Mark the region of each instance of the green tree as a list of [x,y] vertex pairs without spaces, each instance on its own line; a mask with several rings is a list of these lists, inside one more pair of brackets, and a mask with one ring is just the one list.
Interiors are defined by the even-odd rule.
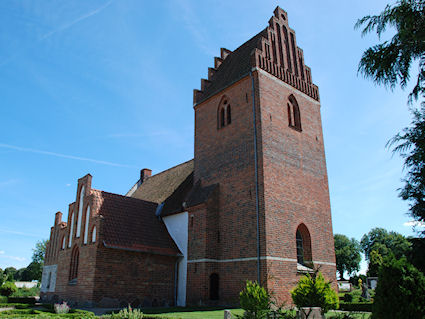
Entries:
[[425,0],[399,0],[393,5],[388,5],[379,15],[365,16],[356,23],[356,28],[363,27],[362,35],[375,31],[379,38],[390,28],[394,29],[395,33],[391,40],[385,41],[370,48],[364,52],[359,65],[359,70],[365,77],[370,78],[375,82],[386,86],[392,89],[399,84],[404,89],[410,79],[410,70],[411,66],[415,61],[419,61],[419,71],[415,87],[409,96],[417,99],[421,95],[425,95],[425,19]]
[[325,313],[332,309],[337,309],[339,306],[339,300],[336,291],[332,289],[330,282],[329,283],[317,269],[313,274],[308,274],[300,278],[300,279],[297,285],[291,292],[292,299],[294,303],[299,309],[305,307],[320,307],[324,313]]
[[4,274],[6,277],[5,281],[14,281],[14,277],[17,271],[16,268],[12,267],[8,267],[4,269]]
[[373,312],[372,319],[421,319],[425,318],[425,276],[412,265],[404,258],[398,260],[393,257],[387,257],[380,268],[378,284],[374,301]]
[[37,263],[42,264],[44,263],[44,259],[47,246],[48,242],[48,240],[42,240],[37,242],[35,247],[33,250],[32,261]]
[[5,282],[6,278],[6,276],[1,268],[0,269],[0,286]]
[[[393,146],[393,153],[399,153],[404,160],[404,165],[407,170],[405,178],[403,179],[404,187],[400,189],[399,196],[410,203],[409,208],[410,213],[413,218],[418,221],[425,224],[425,103],[422,103],[421,109],[413,110],[413,118],[411,126],[405,129],[390,140],[388,145]],[[423,236],[425,231],[422,231]],[[425,52],[424,59],[425,61]]]
[[[372,79],[375,83],[382,84],[392,89],[399,85],[404,89],[410,79],[411,66],[417,61],[419,68],[415,86],[409,96],[409,102],[425,97],[425,0],[398,0],[393,6],[389,5],[378,15],[364,17],[357,22],[356,27],[363,27],[362,35],[375,31],[379,38],[390,28],[396,32],[390,41],[385,41],[366,50],[361,59],[359,66],[359,72],[365,76]],[[393,153],[399,153],[404,160],[404,165],[407,170],[403,188],[399,190],[399,196],[410,203],[409,211],[413,218],[423,223],[425,222],[425,102],[422,102],[422,106],[416,109],[412,109],[413,119],[410,127],[406,128],[389,141],[388,146],[393,147]],[[425,235],[424,230],[421,235]]]
[[411,251],[411,243],[407,238],[400,234],[395,232],[389,232],[382,228],[374,228],[367,234],[362,237],[360,244],[365,254],[365,259],[369,262],[368,271],[368,276],[377,276],[378,274],[379,268],[382,263],[384,258],[391,255],[398,259],[409,256]]
[[346,235],[336,234],[334,236],[335,249],[336,259],[336,267],[339,274],[340,279],[344,279],[344,273],[346,272],[351,275],[360,269],[360,263],[361,259],[360,250],[361,250],[359,242],[355,238],[349,239]]

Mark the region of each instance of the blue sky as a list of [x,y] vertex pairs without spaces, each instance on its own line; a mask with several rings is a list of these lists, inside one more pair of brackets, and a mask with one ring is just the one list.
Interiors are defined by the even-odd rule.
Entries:
[[357,239],[374,227],[382,227],[408,235],[413,234],[411,228],[403,225],[411,219],[406,215],[408,205],[397,197],[397,188],[401,187],[402,161],[385,148],[386,141],[411,122],[406,104],[408,91],[388,91],[357,75],[357,65],[363,51],[378,40],[373,36],[362,37],[353,27],[358,18],[371,13],[379,13],[388,0],[330,1],[270,1],[205,1],[186,0],[152,1],[124,0],[61,1],[3,0],[0,5],[0,267],[25,267],[30,261],[33,248],[37,240],[48,238],[55,211],[67,212],[67,205],[75,199],[77,179],[88,173],[93,174],[93,188],[123,194],[137,181],[140,168],[149,167],[156,173],[193,157],[193,127],[192,90],[200,87],[200,79],[206,76],[222,46],[233,50],[265,27],[277,4],[288,12],[290,26],[296,30],[298,44],[304,51],[306,64],[312,68],[313,81],[319,86],[330,188],[334,231]]

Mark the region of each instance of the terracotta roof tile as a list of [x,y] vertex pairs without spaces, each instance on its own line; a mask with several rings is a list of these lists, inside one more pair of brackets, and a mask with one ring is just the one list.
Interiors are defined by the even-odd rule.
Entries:
[[171,195],[175,192],[175,191],[185,180],[193,171],[194,167],[194,162],[195,161],[191,160],[171,168],[167,170],[147,178],[136,190],[131,196],[132,197],[152,202],[158,203],[158,204],[163,202]]
[[182,255],[168,232],[163,222],[158,219],[155,215],[157,203],[150,202],[133,198],[96,190],[91,190],[93,194],[102,201],[99,210],[99,215],[103,216],[102,221],[102,226],[103,240],[106,247],[150,253],[176,256]]

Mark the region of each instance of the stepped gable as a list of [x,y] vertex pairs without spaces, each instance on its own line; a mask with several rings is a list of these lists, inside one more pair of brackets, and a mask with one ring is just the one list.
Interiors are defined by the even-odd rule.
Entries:
[[287,13],[279,7],[274,10],[274,14],[269,21],[269,26],[239,47],[233,52],[227,49],[221,48],[221,57],[215,57],[214,62],[214,68],[208,68],[208,79],[201,79],[201,90],[194,89],[194,105],[199,104],[223,89],[248,75],[253,68],[258,68],[265,71],[302,92],[319,101],[319,96],[318,87],[312,83],[311,69],[304,64],[303,50],[297,46],[296,41],[295,31],[289,27]]
[[162,203],[176,191],[176,190],[194,170],[194,161],[190,160],[152,176],[143,181],[130,197],[132,197],[143,200],[158,203]]
[[102,225],[101,230],[103,234],[105,247],[119,249],[162,255],[180,256],[181,253],[172,239],[163,223],[155,215],[158,204],[146,201],[97,190],[92,190],[95,199],[100,205],[98,214],[102,216]]

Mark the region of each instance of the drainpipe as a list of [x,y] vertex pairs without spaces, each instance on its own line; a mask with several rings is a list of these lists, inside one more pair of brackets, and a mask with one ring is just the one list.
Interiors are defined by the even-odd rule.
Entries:
[[255,176],[255,191],[256,209],[256,213],[257,243],[257,280],[258,284],[261,284],[260,267],[261,258],[260,255],[260,228],[259,224],[260,220],[259,219],[259,207],[258,172],[258,166],[257,143],[257,134],[256,121],[255,98],[255,84],[253,75],[251,69],[250,74],[252,85],[252,104],[253,118],[254,140],[254,154]]
[[174,302],[175,307],[177,307],[178,289],[178,264],[180,260],[180,258],[177,258],[175,265],[175,272],[174,289]]

